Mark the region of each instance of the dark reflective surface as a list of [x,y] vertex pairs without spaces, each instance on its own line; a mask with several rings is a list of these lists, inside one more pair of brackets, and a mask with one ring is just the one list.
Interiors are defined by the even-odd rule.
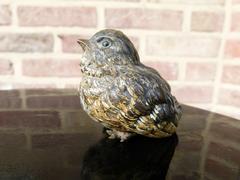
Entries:
[[102,126],[89,119],[89,117],[80,109],[79,100],[74,90],[23,90],[19,91],[0,91],[0,179],[18,179],[22,180],[35,179],[51,180],[60,179],[67,180],[84,179],[89,180],[119,179],[123,180],[127,179],[164,179],[167,172],[166,180],[193,180],[203,179],[210,180],[222,180],[220,179],[237,180],[239,177],[240,155],[240,121],[231,118],[195,108],[187,106],[183,106],[184,113],[179,126],[177,135],[164,139],[152,139],[139,136],[135,137],[124,143],[104,138],[104,133],[102,133]]
[[172,137],[161,139],[150,139],[146,137],[140,136],[133,137],[128,141],[124,143],[119,143],[119,140],[112,140],[104,138],[95,145],[89,148],[89,149],[84,156],[82,168],[81,173],[81,179],[101,179],[108,180],[119,179],[124,179],[128,180],[133,179],[144,180],[149,179],[165,179],[169,165],[173,155],[176,146],[178,141],[177,135],[175,133]]

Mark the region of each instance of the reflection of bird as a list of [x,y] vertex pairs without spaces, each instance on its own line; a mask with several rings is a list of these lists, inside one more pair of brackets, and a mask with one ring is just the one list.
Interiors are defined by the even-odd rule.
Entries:
[[132,134],[139,134],[151,137],[165,137],[169,136],[175,132],[179,120],[181,116],[181,108],[174,96],[171,95],[170,87],[164,79],[159,75],[157,71],[140,63],[138,53],[131,42],[122,32],[114,30],[106,29],[97,33],[89,40],[79,40],[78,43],[82,46],[84,53],[80,63],[81,69],[83,76],[79,89],[80,99],[84,109],[93,119],[101,123],[108,129],[107,132],[111,138],[119,137],[122,141],[126,139]]
[[178,140],[176,133],[172,136],[167,138],[161,139],[152,138],[152,139],[141,136],[136,136],[130,139],[125,143],[120,143],[116,140],[111,141],[105,138],[98,143],[94,146],[89,149],[84,156],[83,163],[81,171],[81,179],[86,180],[94,180],[92,179],[106,180],[161,180],[165,179],[166,174],[177,144]]

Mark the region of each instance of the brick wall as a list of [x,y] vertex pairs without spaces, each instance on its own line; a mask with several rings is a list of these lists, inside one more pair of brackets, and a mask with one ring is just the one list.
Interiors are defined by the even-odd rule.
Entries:
[[20,1],[12,0],[10,4],[8,0],[0,0],[0,89],[31,88],[67,88],[76,87],[80,80],[80,70],[78,65],[81,49],[76,43],[76,39],[89,37],[98,30],[105,28],[113,28],[120,29],[131,38],[139,51],[142,62],[157,69],[172,85],[173,92],[181,102],[232,116],[240,119],[240,0],[234,0],[127,0],[69,0],[42,1],[24,0]]

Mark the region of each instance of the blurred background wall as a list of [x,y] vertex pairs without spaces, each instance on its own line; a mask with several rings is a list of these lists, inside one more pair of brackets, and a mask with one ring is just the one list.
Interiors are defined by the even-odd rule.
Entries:
[[115,28],[121,30],[130,37],[139,51],[142,62],[157,69],[164,78],[171,84],[173,92],[181,102],[202,108],[222,113],[240,119],[240,0],[104,0],[43,0],[39,1],[29,0],[0,0],[0,89],[39,88],[77,88],[81,77],[79,63],[81,49],[75,41],[79,38],[88,38],[97,31],[104,28]]

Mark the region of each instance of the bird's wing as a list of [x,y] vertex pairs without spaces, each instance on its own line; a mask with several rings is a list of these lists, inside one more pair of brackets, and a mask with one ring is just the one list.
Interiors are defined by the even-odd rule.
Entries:
[[169,87],[166,82],[166,81],[162,79],[160,75],[155,75],[148,69],[137,68],[135,69],[128,69],[114,81],[112,85],[107,91],[101,98],[101,101],[105,107],[106,113],[111,112],[118,114],[118,118],[125,127],[140,134],[156,137],[163,136],[167,136],[171,134],[175,131],[177,125],[176,120],[176,105],[178,105],[176,99],[171,95]]

